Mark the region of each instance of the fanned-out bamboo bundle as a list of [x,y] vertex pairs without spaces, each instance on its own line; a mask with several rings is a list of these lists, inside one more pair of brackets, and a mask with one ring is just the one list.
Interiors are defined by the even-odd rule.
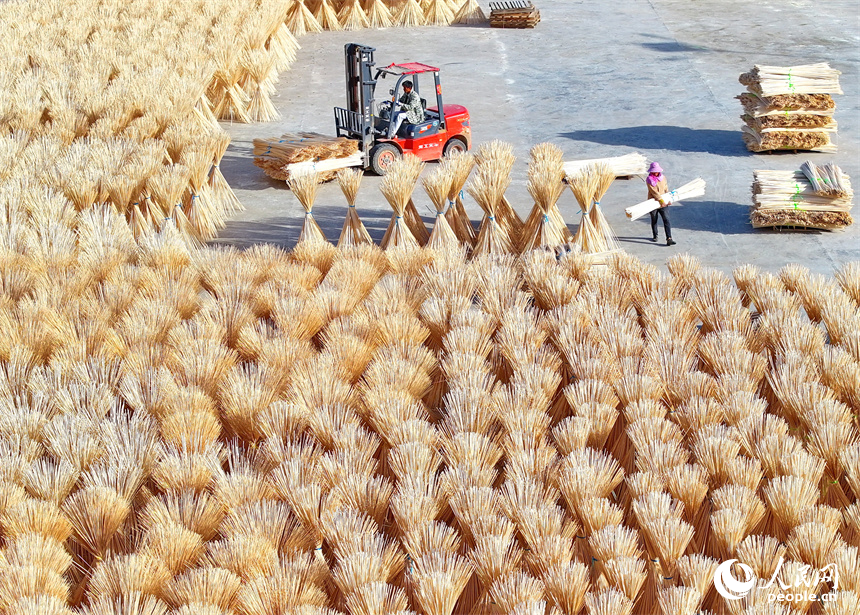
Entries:
[[452,180],[449,168],[441,166],[435,172],[423,178],[422,184],[436,211],[435,221],[426,247],[437,249],[456,247],[459,242],[458,237],[452,229],[446,217],[448,191]]
[[705,193],[706,182],[699,177],[662,196],[661,202],[651,199],[625,209],[625,213],[630,220],[635,220],[660,207],[662,202],[667,204],[676,203],[693,198],[702,197]]
[[396,248],[418,248],[420,244],[412,232],[406,218],[406,211],[412,195],[417,178],[408,164],[404,163],[404,157],[391,164],[380,184],[380,189],[393,210],[392,218],[380,245],[383,249]]
[[355,203],[363,175],[363,170],[343,169],[337,173],[338,182],[348,204],[348,210],[338,242],[338,247],[368,244],[372,244],[372,240],[367,230],[357,214]]
[[383,0],[368,0],[366,7],[366,11],[369,24],[369,27],[378,29],[391,27],[394,22],[392,14],[390,10]]
[[452,23],[455,24],[474,25],[488,23],[488,19],[482,8],[477,0],[465,0],[462,4],[456,11]]
[[832,118],[835,107],[831,94],[842,94],[838,78],[839,72],[823,64],[788,67],[756,66],[751,72],[742,74],[739,79],[750,91],[737,97],[745,108],[743,138],[749,150],[756,152],[784,150],[835,151],[836,147],[831,141],[831,135],[837,132],[837,123]]
[[589,216],[596,232],[603,236],[607,250],[612,250],[619,249],[614,234],[601,208],[601,200],[608,190],[615,178],[615,174],[609,166],[603,163],[597,163],[588,167],[588,171],[596,176],[595,187],[595,191],[592,197],[592,204],[589,212]]
[[401,3],[394,16],[394,25],[401,27],[413,27],[422,26],[426,24],[424,13],[420,3],[416,0],[406,0]]
[[304,220],[298,243],[307,242],[328,242],[313,215],[313,206],[316,198],[316,194],[320,181],[319,175],[314,173],[295,174],[288,182],[290,190],[294,193],[305,211]]
[[[833,164],[832,176],[838,179],[838,191],[832,195],[822,195],[817,187],[812,184],[803,170],[795,172],[758,170],[754,172],[753,193],[753,205],[750,211],[750,217],[754,228],[773,227],[791,227],[835,230],[849,226],[854,222],[850,213],[853,203],[853,193],[848,176],[844,174]],[[821,177],[820,172],[814,164],[806,163],[807,172],[815,166],[815,171],[810,171],[817,177]]]
[[338,18],[344,30],[350,31],[363,29],[371,27],[369,20],[361,4],[360,0],[347,0],[343,4],[338,13]]
[[475,200],[484,212],[483,218],[472,255],[491,254],[495,255],[511,253],[514,248],[514,242],[507,227],[501,223],[499,211],[503,208],[502,201],[510,180],[509,176],[497,161],[486,161],[480,165],[467,187],[467,191]]
[[534,146],[531,151],[532,159],[529,165],[528,191],[536,203],[524,226],[520,250],[527,251],[541,247],[555,247],[571,241],[572,237],[556,205],[564,190],[564,175],[561,150],[555,146],[546,143]]
[[466,211],[463,199],[464,187],[475,165],[474,155],[463,152],[459,152],[441,159],[440,164],[444,166],[450,179],[448,194],[448,208],[446,216],[459,241],[471,249],[475,244],[477,235]]
[[[681,254],[671,259],[668,275],[619,251],[598,270],[576,251],[559,258],[542,248],[517,255],[480,251],[468,262],[463,251],[418,248],[388,250],[303,240],[291,253],[271,246],[188,248],[172,224],[138,243],[112,205],[86,209],[68,262],[75,275],[41,275],[57,255],[34,251],[0,257],[0,444],[5,452],[0,483],[0,599],[9,611],[182,612],[408,613],[410,604],[425,613],[729,613],[734,607],[712,587],[720,562],[735,558],[765,582],[777,574],[771,595],[786,596],[797,573],[837,565],[840,577],[820,577],[815,594],[854,609],[860,484],[857,413],[860,263],[845,264],[833,279],[790,265],[775,275],[742,266],[730,277]],[[395,211],[404,212],[413,185],[396,181],[396,166],[382,179]],[[447,184],[432,174],[425,183],[438,212],[444,208]],[[312,204],[313,176],[295,176],[294,194]],[[154,182],[154,193],[169,204],[173,199],[169,180],[179,169]],[[482,168],[470,186],[501,177]],[[348,200],[361,177],[343,178]],[[505,186],[490,186],[498,202]]]
[[[500,177],[496,181],[504,184],[506,190],[510,182],[510,174],[516,159],[513,153],[513,148],[512,144],[496,140],[494,140],[481,145],[475,158],[480,172],[482,168],[490,169],[486,172]],[[524,223],[507,199],[503,190],[501,199],[497,205],[497,213],[499,222],[505,229],[507,236],[513,240],[522,235]]]
[[596,164],[604,164],[609,167],[615,177],[642,176],[647,175],[647,159],[642,155],[638,153],[633,153],[609,158],[585,160],[568,161],[564,163],[564,172],[566,176],[572,176],[583,169]]
[[427,25],[446,26],[452,23],[454,18],[454,14],[449,4],[449,0],[428,0],[424,12],[424,20]]

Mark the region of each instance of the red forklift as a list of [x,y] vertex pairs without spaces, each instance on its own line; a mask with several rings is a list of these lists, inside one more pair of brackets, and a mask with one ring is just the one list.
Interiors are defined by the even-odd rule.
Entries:
[[[359,140],[359,148],[364,154],[364,167],[382,176],[390,163],[405,153],[410,153],[425,161],[437,160],[455,151],[468,151],[471,147],[471,133],[468,110],[461,105],[443,104],[439,68],[416,62],[375,67],[373,47],[350,43],[345,46],[347,93],[347,108],[334,108],[337,136]],[[425,120],[418,124],[403,123],[393,138],[388,138],[398,100],[403,93],[402,84],[406,80],[413,81],[413,89],[418,95],[424,108]],[[379,80],[393,78],[388,98],[376,102],[375,93]],[[427,99],[421,96],[420,84],[422,74],[425,87],[434,87],[436,105],[427,107]]]

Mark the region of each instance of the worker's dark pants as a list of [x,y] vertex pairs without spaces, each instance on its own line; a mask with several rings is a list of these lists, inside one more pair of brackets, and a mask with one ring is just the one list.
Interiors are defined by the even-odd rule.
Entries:
[[658,222],[658,216],[662,216],[666,239],[671,238],[671,226],[668,213],[668,207],[662,207],[650,212],[652,232],[655,239],[658,234],[657,228]]

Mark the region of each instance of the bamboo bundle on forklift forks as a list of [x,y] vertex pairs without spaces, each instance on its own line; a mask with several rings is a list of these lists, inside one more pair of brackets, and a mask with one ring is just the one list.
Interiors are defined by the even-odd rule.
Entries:
[[705,193],[706,182],[700,178],[697,178],[662,196],[661,201],[650,199],[625,209],[625,213],[630,220],[635,220],[657,209],[661,206],[661,202],[665,204],[678,203],[682,201],[703,196]]
[[743,105],[745,112],[741,117],[745,123],[742,136],[749,150],[756,152],[785,150],[836,151],[830,137],[837,132],[837,123],[832,118],[835,106],[831,94],[842,93],[839,83],[839,71],[832,69],[825,63],[801,66],[787,67],[757,66],[751,71],[740,76],[739,81],[747,87],[749,91],[737,97]]
[[795,172],[758,170],[754,172],[753,193],[753,205],[750,211],[751,222],[754,228],[774,227],[789,227],[834,230],[848,227],[854,222],[849,212],[853,204],[853,193],[848,176],[841,173],[839,169],[834,165],[833,175],[839,178],[839,192],[835,194],[821,194],[808,178],[803,170]]
[[501,1],[490,2],[490,27],[503,28],[516,28],[520,29],[533,28],[540,22],[540,13],[530,0],[505,0]]
[[[333,179],[336,169],[361,165],[361,154],[358,150],[358,142],[344,137],[338,138],[310,132],[286,133],[277,138],[253,139],[254,164],[263,170],[268,176],[285,182],[290,176],[290,166],[302,163],[323,174],[322,181]],[[303,167],[293,167],[294,171],[302,172]]]

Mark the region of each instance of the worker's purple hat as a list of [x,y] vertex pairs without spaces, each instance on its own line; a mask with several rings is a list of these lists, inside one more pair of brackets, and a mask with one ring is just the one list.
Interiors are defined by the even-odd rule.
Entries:
[[649,169],[649,173],[662,173],[663,171],[660,165],[656,162],[652,162],[650,165]]

